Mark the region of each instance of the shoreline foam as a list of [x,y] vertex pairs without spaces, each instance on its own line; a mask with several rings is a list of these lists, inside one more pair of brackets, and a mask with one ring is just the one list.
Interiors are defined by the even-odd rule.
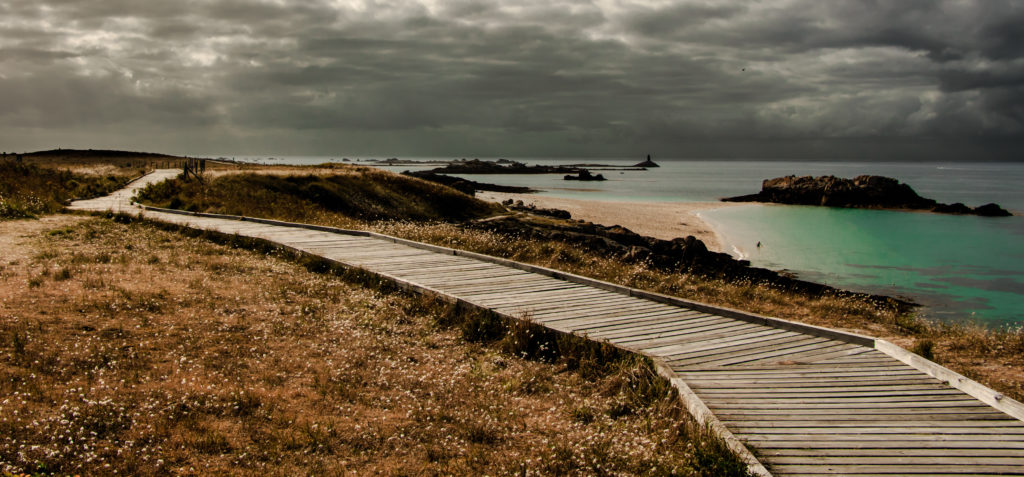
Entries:
[[482,191],[477,193],[477,197],[482,200],[500,202],[508,199],[521,200],[526,204],[534,204],[538,207],[563,209],[569,211],[573,218],[588,221],[607,226],[619,225],[639,234],[666,240],[692,235],[704,242],[709,250],[729,253],[722,248],[725,242],[714,227],[701,217],[699,212],[707,210],[741,205],[715,202],[627,202],[553,197],[533,194],[519,194]]

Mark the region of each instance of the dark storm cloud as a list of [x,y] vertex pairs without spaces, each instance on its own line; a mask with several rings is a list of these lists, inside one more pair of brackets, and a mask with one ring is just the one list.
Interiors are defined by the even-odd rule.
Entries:
[[8,150],[50,147],[69,138],[94,138],[82,147],[177,147],[176,152],[247,153],[481,155],[630,154],[653,149],[664,155],[905,155],[971,151],[1018,158],[1024,136],[1024,10],[1014,1],[677,2],[551,1],[283,1],[198,0],[178,2],[15,0],[0,3],[0,140]]

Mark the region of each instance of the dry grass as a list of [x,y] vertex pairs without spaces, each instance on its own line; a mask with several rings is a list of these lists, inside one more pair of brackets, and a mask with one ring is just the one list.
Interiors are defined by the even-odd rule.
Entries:
[[597,367],[538,351],[537,343],[559,343],[526,329],[501,328],[487,336],[471,333],[487,318],[464,314],[415,297],[359,285],[357,278],[310,272],[297,262],[137,224],[68,216],[43,220],[0,223],[0,242],[5,246],[0,282],[0,472],[160,475],[224,473],[254,475],[337,474],[646,475],[724,475],[738,467],[721,448],[691,424],[676,400],[657,384],[643,360],[606,359]]
[[33,218],[43,214],[52,213],[61,209],[67,201],[77,198],[90,198],[108,194],[124,186],[132,177],[128,174],[117,173],[105,174],[90,174],[52,169],[6,159],[0,159],[0,220],[26,218]]
[[[68,170],[75,173],[99,175],[115,174],[122,175],[137,175],[141,172],[158,168],[182,168],[186,158],[170,155],[141,152],[101,150],[80,150],[65,149],[59,150],[40,151],[24,155],[23,159],[25,163],[53,169]],[[207,169],[211,171],[234,170],[251,166],[245,164],[215,160],[207,160]]]
[[404,219],[423,220],[462,220],[492,215],[500,209],[497,205],[480,201],[444,186],[368,167],[339,166],[336,173],[325,175],[304,174],[286,175],[245,173],[219,176],[204,182],[177,179],[151,185],[139,192],[139,200],[156,206],[239,215],[260,216],[275,216],[284,220],[303,222],[325,221],[338,217],[348,217],[359,220]]

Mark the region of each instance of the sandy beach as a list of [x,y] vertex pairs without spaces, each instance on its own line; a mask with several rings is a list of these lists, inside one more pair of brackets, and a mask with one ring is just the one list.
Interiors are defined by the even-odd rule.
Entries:
[[710,250],[723,252],[722,241],[714,229],[699,217],[699,212],[708,210],[736,205],[728,203],[704,202],[624,202],[560,198],[526,194],[515,194],[483,191],[476,194],[479,199],[499,202],[508,199],[521,200],[527,205],[532,203],[541,208],[555,208],[569,211],[574,219],[580,219],[608,226],[619,225],[640,234],[667,240],[692,235],[704,242]]

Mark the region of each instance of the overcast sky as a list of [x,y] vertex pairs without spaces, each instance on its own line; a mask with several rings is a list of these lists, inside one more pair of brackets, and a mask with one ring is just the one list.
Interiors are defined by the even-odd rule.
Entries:
[[756,158],[760,157],[1002,159],[1024,159],[1024,2],[1009,0],[949,1],[584,1],[520,0],[480,1],[0,0],[0,149],[23,151],[54,148],[111,148],[212,155],[484,156],[623,156]]

